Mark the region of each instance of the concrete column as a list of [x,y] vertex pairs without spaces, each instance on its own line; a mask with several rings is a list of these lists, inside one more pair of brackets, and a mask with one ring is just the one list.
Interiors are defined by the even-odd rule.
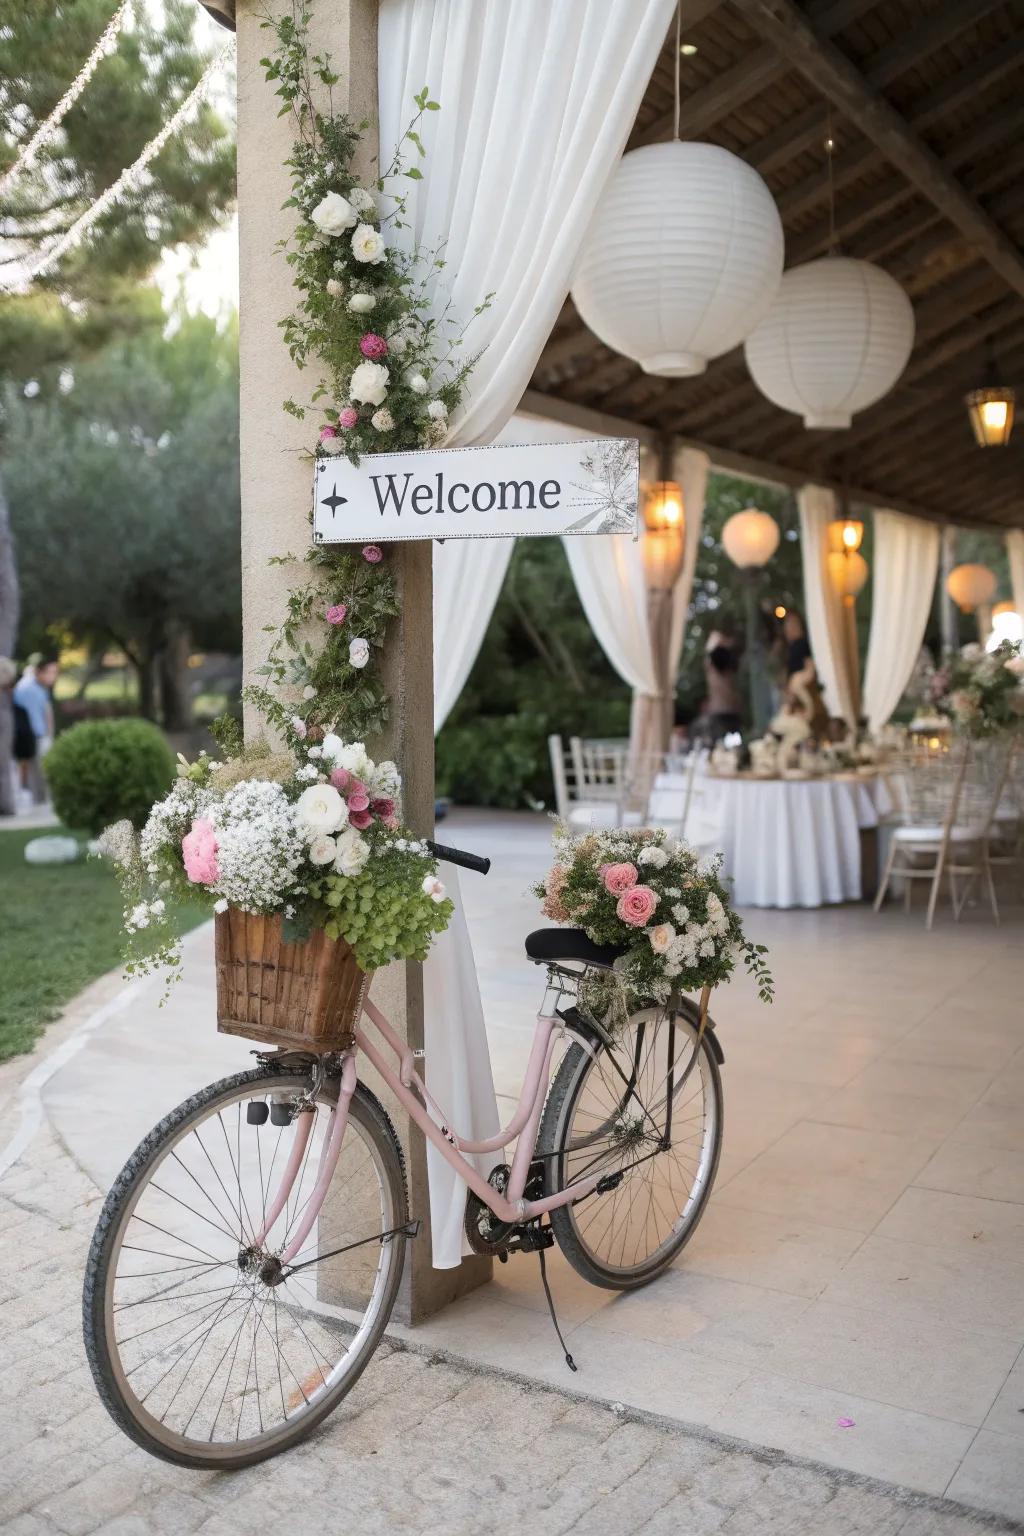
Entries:
[[[282,616],[287,590],[302,577],[301,565],[271,566],[268,559],[291,552],[301,557],[308,543],[312,469],[302,454],[310,445],[314,425],[297,421],[282,410],[284,399],[308,397],[315,383],[311,370],[298,374],[282,341],[278,323],[294,306],[291,270],[276,247],[292,230],[295,210],[281,208],[291,190],[285,163],[293,143],[290,117],[278,117],[279,103],[258,62],[271,50],[269,34],[260,27],[266,0],[238,0],[238,182],[240,259],[241,469],[244,674],[250,682],[274,638],[264,628]],[[426,542],[392,547],[388,555],[397,573],[401,612],[390,633],[384,675],[392,700],[391,720],[384,740],[367,744],[373,754],[395,757],[404,776],[406,818],[417,833],[429,834],[433,826],[432,612],[431,545]],[[377,156],[377,0],[318,0],[312,8],[311,40],[315,51],[328,51],[340,80],[333,88],[333,107],[370,124],[363,136],[356,168],[369,181],[374,176]],[[450,1272],[431,1269],[425,1150],[421,1134],[382,1092],[405,1149],[412,1213],[424,1220],[421,1234],[409,1247],[410,1257],[398,1310],[404,1320],[417,1321],[490,1277],[490,1261],[477,1258]],[[423,1045],[423,998],[420,966],[397,964],[375,977],[372,995],[415,1049]],[[289,10],[289,0],[269,0],[273,13]],[[246,720],[247,732],[259,726],[249,711]]]

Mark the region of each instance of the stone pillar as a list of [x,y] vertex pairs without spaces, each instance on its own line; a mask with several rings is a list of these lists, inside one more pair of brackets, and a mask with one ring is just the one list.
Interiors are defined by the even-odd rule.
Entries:
[[[244,675],[251,682],[273,639],[264,628],[282,615],[287,591],[302,575],[300,565],[270,566],[269,557],[293,553],[301,558],[308,543],[312,469],[303,452],[309,447],[313,424],[298,422],[281,409],[285,399],[307,397],[315,383],[312,370],[299,374],[292,365],[277,324],[294,306],[291,272],[276,244],[290,234],[295,210],[281,208],[291,190],[285,163],[293,143],[290,117],[278,117],[279,104],[258,63],[272,43],[260,24],[266,0],[238,0],[236,21],[238,56],[238,179],[240,283],[240,406]],[[407,819],[416,832],[429,835],[433,825],[432,615],[431,546],[426,542],[391,547],[402,610],[390,633],[384,676],[392,698],[391,722],[383,741],[368,744],[379,756],[393,755],[403,773]],[[312,8],[311,39],[315,51],[328,51],[340,80],[333,88],[333,106],[370,125],[364,133],[356,167],[368,182],[374,177],[377,154],[377,0],[318,0]],[[404,1146],[412,1212],[424,1221],[420,1236],[409,1245],[409,1260],[398,1311],[405,1321],[417,1321],[490,1277],[490,1260],[473,1260],[450,1272],[431,1268],[425,1150],[422,1136],[382,1093]],[[423,1044],[423,998],[420,966],[397,964],[375,978],[372,995],[415,1048]],[[290,0],[270,0],[273,13],[289,9]],[[258,724],[248,711],[247,731]]]

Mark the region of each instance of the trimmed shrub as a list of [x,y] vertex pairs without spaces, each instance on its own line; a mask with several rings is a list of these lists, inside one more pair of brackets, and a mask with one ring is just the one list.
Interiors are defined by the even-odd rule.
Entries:
[[66,826],[88,830],[95,835],[112,822],[125,818],[141,828],[153,803],[166,793],[175,775],[175,759],[161,731],[154,724],[138,719],[83,722],[72,727],[57,737],[43,764],[56,812]]

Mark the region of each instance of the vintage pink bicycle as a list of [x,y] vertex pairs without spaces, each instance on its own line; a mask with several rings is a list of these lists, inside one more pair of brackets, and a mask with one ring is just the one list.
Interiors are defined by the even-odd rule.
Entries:
[[[260,1050],[257,1067],[210,1085],[173,1110],[134,1151],[106,1199],[89,1252],[84,1295],[85,1345],[99,1392],[117,1424],[136,1442],[158,1457],[193,1467],[231,1469],[257,1462],[295,1444],[331,1413],[357,1381],[384,1333],[398,1294],[407,1245],[420,1228],[410,1217],[402,1148],[388,1113],[357,1075],[361,1052],[411,1119],[468,1184],[466,1231],[472,1249],[501,1258],[532,1251],[542,1255],[555,1241],[580,1275],[599,1286],[623,1290],[645,1284],[662,1272],[691,1236],[705,1208],[718,1164],[722,1134],[721,1049],[705,1008],[684,997],[630,1014],[611,1032],[589,1011],[585,983],[607,972],[618,952],[569,929],[544,929],[529,936],[525,952],[548,973],[521,1096],[509,1125],[487,1142],[464,1139],[429,1095],[413,1053],[368,997],[350,1049],[329,1055]],[[437,857],[486,874],[489,860],[433,845]],[[482,1178],[466,1155],[499,1155],[515,1141],[514,1154]]]

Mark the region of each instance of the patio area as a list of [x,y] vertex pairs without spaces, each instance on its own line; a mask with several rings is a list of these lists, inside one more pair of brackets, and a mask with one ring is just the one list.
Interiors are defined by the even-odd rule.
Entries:
[[[569,1376],[551,1329],[536,1264],[526,1256],[495,1267],[494,1283],[415,1330],[415,1343],[483,1364],[1016,1518],[1024,1507],[1024,1141],[1019,1109],[1024,1087],[1022,907],[1007,903],[1001,928],[970,907],[957,927],[945,909],[928,935],[920,906],[873,915],[866,907],[747,914],[749,931],[770,946],[779,989],[773,1010],[763,1010],[745,976],[714,1000],[725,1057],[725,1150],[709,1211],[672,1271],[648,1289],[624,1297],[593,1289],[553,1253],[551,1275],[556,1306],[580,1373]],[[162,1011],[157,987],[101,983],[86,1025],[60,1042],[59,1025],[9,1121],[15,1134],[44,1116],[85,1172],[105,1189],[140,1135],[198,1084],[246,1064],[248,1047],[213,1033],[212,933],[203,927],[188,940],[186,978]],[[542,979],[523,959],[521,937],[541,923],[527,885],[545,865],[549,823],[531,814],[458,811],[443,825],[446,840],[493,857],[489,878],[464,877],[461,884],[480,974],[498,1094],[512,1094],[524,1066]]]

